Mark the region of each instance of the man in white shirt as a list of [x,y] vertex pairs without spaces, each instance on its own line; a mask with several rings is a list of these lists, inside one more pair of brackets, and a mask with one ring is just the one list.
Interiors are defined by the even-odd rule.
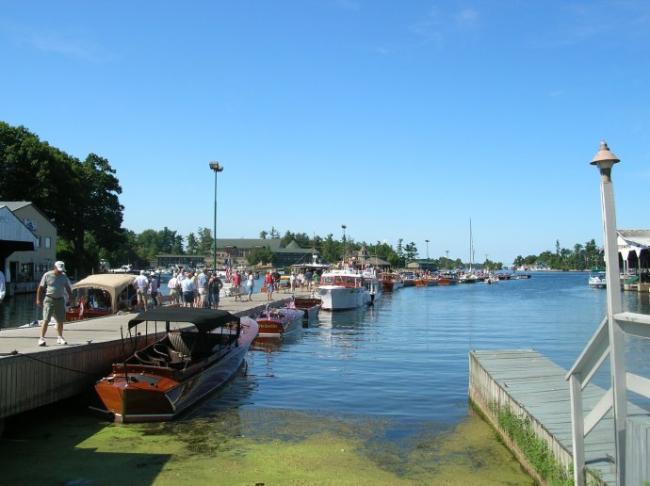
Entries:
[[198,304],[200,308],[207,307],[208,285],[209,280],[203,269],[202,269],[197,277],[197,284],[199,296],[199,300]]
[[168,282],[167,287],[168,285],[169,296],[171,304],[180,304],[179,293],[179,282],[175,273]]
[[181,285],[185,307],[193,307],[194,301],[194,293],[196,289],[194,282],[191,278],[186,278],[181,281]]
[[135,279],[133,284],[136,289],[137,299],[137,304],[142,305],[145,311],[147,310],[147,302],[148,296],[149,282],[145,274],[144,270],[141,270],[139,276]]

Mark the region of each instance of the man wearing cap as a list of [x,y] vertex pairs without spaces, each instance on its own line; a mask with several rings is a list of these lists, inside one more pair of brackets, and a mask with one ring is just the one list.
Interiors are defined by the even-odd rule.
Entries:
[[53,270],[46,272],[43,276],[37,290],[36,301],[37,306],[43,306],[43,320],[41,328],[41,335],[38,341],[39,346],[46,346],[45,335],[50,321],[53,315],[57,322],[57,344],[67,344],[62,334],[63,330],[63,324],[65,320],[65,305],[64,292],[67,292],[71,301],[72,298],[72,291],[69,280],[65,272],[65,264],[61,261],[55,262]]

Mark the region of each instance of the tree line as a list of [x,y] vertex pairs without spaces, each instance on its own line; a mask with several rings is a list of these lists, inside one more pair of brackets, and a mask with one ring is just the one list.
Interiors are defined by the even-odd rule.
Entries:
[[[200,255],[210,255],[214,242],[210,229],[202,227],[184,237],[176,231],[166,227],[161,230],[147,229],[139,233],[123,228],[123,207],[118,200],[122,190],[115,171],[107,159],[92,152],[82,160],[48,144],[23,126],[12,126],[4,122],[0,122],[0,200],[30,200],[55,224],[58,232],[57,257],[64,260],[72,274],[79,276],[99,269],[99,260],[106,260],[113,266],[130,263],[143,268],[160,253]],[[284,247],[294,240],[301,248],[315,248],[326,262],[336,262],[357,254],[363,246],[369,255],[383,259],[395,267],[403,267],[420,256],[415,242],[399,239],[395,248],[384,242],[369,243],[346,236],[338,239],[331,233],[324,237],[298,232],[286,231],[283,235],[273,226],[269,231],[260,231],[260,239],[280,239],[280,246]],[[273,254],[267,247],[253,250],[249,256],[249,264],[261,262],[272,263]],[[442,257],[430,261],[440,268],[461,268],[463,264],[462,260]],[[501,268],[500,262],[487,262],[493,268]]]
[[95,265],[97,256],[93,254],[98,248],[114,252],[125,237],[125,232],[122,228],[123,207],[118,200],[122,190],[114,170],[107,159],[91,152],[83,161],[51,146],[22,126],[14,127],[0,121],[0,200],[30,200],[51,220],[58,230],[57,255],[68,263],[73,271],[85,273]]
[[557,270],[589,270],[593,268],[604,268],[605,266],[603,249],[598,247],[594,239],[592,239],[583,244],[577,243],[570,249],[561,247],[559,240],[556,240],[554,251],[548,250],[543,252],[538,255],[529,255],[525,257],[518,255],[513,262],[517,266],[535,266]]

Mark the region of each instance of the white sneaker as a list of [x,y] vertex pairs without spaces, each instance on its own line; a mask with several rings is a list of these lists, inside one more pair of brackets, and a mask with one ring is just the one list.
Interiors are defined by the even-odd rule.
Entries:
[[42,338],[39,338],[38,342],[38,346],[46,346],[46,343],[45,339],[41,337]]
[[63,337],[62,336],[58,336],[57,340],[57,344],[62,345],[66,345],[67,343]]

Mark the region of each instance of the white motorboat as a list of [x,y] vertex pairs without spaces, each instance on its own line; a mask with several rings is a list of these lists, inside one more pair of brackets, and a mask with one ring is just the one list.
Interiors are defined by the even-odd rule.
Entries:
[[588,281],[588,285],[593,288],[606,288],[606,273],[604,272],[591,273]]
[[335,270],[323,273],[318,291],[318,297],[322,300],[322,310],[338,310],[353,309],[374,303],[379,297],[381,293],[381,286],[376,277],[375,272],[373,270],[361,272],[349,269],[343,270]]

